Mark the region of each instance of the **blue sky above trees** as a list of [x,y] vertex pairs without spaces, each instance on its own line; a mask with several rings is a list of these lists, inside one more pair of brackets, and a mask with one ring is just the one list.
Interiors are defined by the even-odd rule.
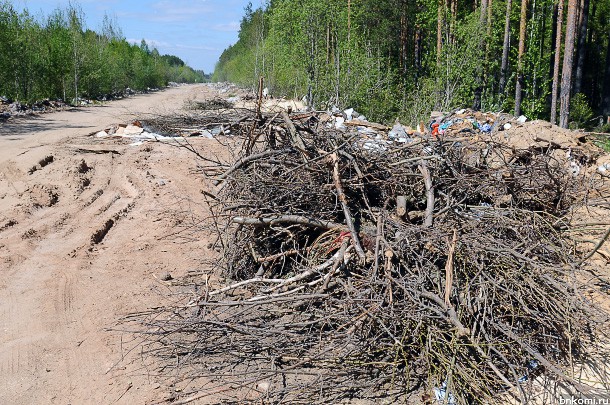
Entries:
[[[115,17],[126,39],[131,42],[138,43],[144,38],[151,47],[155,47],[163,54],[172,54],[178,56],[195,69],[201,69],[208,73],[212,72],[220,54],[229,45],[236,42],[239,28],[239,24],[249,0],[158,0],[154,1],[138,0],[134,1],[114,0],[82,0],[71,3],[80,5],[84,13],[88,28],[95,30],[100,29],[104,14]],[[26,8],[34,15],[49,15],[55,8],[68,6],[69,0],[18,0],[12,3],[18,9]],[[260,0],[253,0],[254,7],[259,6]]]

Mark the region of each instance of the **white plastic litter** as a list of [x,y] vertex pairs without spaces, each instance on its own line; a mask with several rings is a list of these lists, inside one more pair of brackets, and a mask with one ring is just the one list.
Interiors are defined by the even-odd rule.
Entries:
[[388,134],[388,137],[391,139],[408,138],[408,136],[404,128],[401,124],[397,122],[393,127]]
[[124,129],[123,134],[125,136],[134,135],[138,135],[144,132],[143,128],[137,126],[131,125],[129,125]]
[[433,390],[436,399],[439,404],[454,405],[458,405],[454,395],[450,393],[447,393],[447,383],[444,381],[441,387],[434,387]]
[[504,124],[503,128],[505,129],[503,130],[508,130],[513,127],[512,126],[510,123],[506,123],[507,124]]
[[179,142],[184,140],[184,138],[180,136],[173,137],[171,136],[165,136],[154,133],[143,131],[142,133],[136,134],[125,134],[119,135],[123,138],[130,139],[133,141],[129,146],[138,146],[142,145],[145,141],[177,141]]
[[606,172],[610,171],[610,163],[606,163],[601,165],[598,167],[598,172],[602,173],[606,173]]
[[570,169],[571,173],[574,177],[578,176],[581,170],[581,168],[579,164],[573,161],[571,161],[570,164]]
[[105,137],[109,136],[107,132],[105,131],[101,131],[99,132],[94,136],[97,137]]
[[357,126],[356,129],[359,132],[363,134],[377,134],[377,133],[374,129],[367,127],[361,126]]
[[362,144],[362,148],[365,150],[373,152],[383,152],[387,150],[387,147],[384,141],[376,140],[368,140],[370,141],[366,141]]
[[207,130],[202,130],[201,133],[200,137],[211,139],[213,138],[213,136],[211,132]]
[[353,107],[348,109],[347,108],[344,112],[346,116],[348,121],[351,120],[352,120],[354,111]]
[[523,116],[525,115],[520,115],[522,116],[518,117],[517,122],[521,123],[525,123],[527,121],[527,117]]
[[338,129],[344,129],[346,128],[344,124],[345,123],[345,119],[342,117],[335,117],[335,128]]

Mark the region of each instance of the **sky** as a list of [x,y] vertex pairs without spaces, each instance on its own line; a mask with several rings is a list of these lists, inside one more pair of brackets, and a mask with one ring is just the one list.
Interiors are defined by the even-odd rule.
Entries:
[[[244,14],[244,9],[250,0],[156,0],[151,1],[141,0],[81,0],[72,2],[80,5],[85,15],[87,28],[99,31],[105,14],[115,17],[126,39],[137,44],[144,38],[151,47],[156,47],[160,53],[176,55],[192,67],[211,73],[220,55],[225,48],[237,41],[239,23]],[[48,15],[57,7],[65,8],[70,0],[17,0],[12,2],[16,9],[21,10],[27,8],[32,15]],[[254,7],[260,6],[261,0],[252,0]]]

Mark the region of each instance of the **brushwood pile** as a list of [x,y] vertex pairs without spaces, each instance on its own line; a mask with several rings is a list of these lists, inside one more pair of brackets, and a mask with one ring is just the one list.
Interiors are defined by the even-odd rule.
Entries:
[[354,111],[298,112],[233,109],[212,102],[213,110],[200,109],[188,117],[157,118],[156,125],[215,130],[216,140],[232,144],[233,160],[223,161],[200,154],[199,169],[211,186],[204,196],[211,215],[199,221],[217,251],[214,276],[186,283],[184,302],[143,321],[151,350],[184,380],[206,380],[206,385],[189,384],[189,395],[218,395],[230,402],[310,404],[315,403],[501,403],[557,400],[558,391],[581,395],[606,395],[607,376],[586,374],[584,365],[603,361],[609,315],[599,303],[608,291],[598,282],[602,268],[590,260],[592,251],[579,248],[568,232],[575,209],[609,202],[608,173],[599,169],[609,158],[578,133],[560,129],[544,121],[526,122],[525,117],[461,110],[446,114],[437,113],[414,128],[373,123]]

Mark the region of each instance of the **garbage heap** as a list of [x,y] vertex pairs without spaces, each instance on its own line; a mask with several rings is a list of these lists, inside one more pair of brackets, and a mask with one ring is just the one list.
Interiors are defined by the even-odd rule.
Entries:
[[174,307],[145,321],[150,347],[185,379],[205,378],[208,385],[189,388],[203,395],[221,395],[228,400],[294,404],[370,402],[445,403],[458,404],[526,402],[534,397],[559,395],[545,384],[550,381],[574,393],[595,393],[598,388],[588,379],[573,372],[584,362],[604,364],[601,348],[609,342],[602,332],[608,326],[608,315],[595,300],[607,293],[597,284],[588,282],[599,269],[584,260],[591,253],[578,251],[568,235],[571,211],[592,201],[608,200],[607,174],[591,170],[604,152],[577,139],[578,135],[544,123],[493,114],[469,120],[467,111],[436,117],[414,129],[396,125],[392,128],[353,117],[353,111],[328,113],[252,113],[246,118],[225,122],[239,148],[231,165],[208,160],[201,167],[215,190],[206,194],[212,215],[203,222],[220,257],[214,263],[218,275],[197,283],[186,305]]

